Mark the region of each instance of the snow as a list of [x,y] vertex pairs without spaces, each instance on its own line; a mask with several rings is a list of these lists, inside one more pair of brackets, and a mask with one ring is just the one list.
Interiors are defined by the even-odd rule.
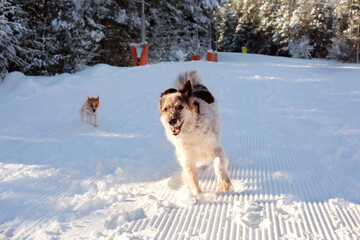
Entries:
[[[201,61],[164,63],[128,68],[113,67],[101,64],[87,68],[75,74],[63,74],[51,77],[26,76],[18,72],[10,73],[0,86],[0,198],[0,239],[171,239],[357,239],[360,234],[360,102],[360,65],[314,60],[305,60],[236,53],[219,53],[219,63]],[[200,184],[205,193],[197,202],[181,180],[180,167],[176,161],[173,147],[165,138],[157,107],[160,93],[171,86],[177,74],[190,69],[198,70],[208,88],[218,100],[221,117],[222,143],[230,162],[229,171],[233,186],[230,192],[225,193],[217,190],[212,167],[199,169]],[[79,109],[88,97],[100,97],[99,128],[80,124]]]

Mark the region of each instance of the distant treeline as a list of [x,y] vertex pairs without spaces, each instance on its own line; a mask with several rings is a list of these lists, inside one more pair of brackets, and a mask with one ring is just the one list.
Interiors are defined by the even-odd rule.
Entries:
[[217,23],[221,33],[218,40],[222,51],[240,51],[242,46],[247,46],[250,52],[270,55],[287,56],[305,58],[324,58],[333,59],[346,62],[355,62],[357,58],[357,49],[359,38],[360,16],[360,0],[261,0],[228,0],[218,9]]
[[[199,37],[199,50],[202,55],[210,48],[215,49],[217,45],[219,51],[241,51],[242,47],[247,46],[250,53],[311,58],[328,58],[355,63],[357,42],[359,38],[360,14],[360,0],[321,0],[317,1],[295,0],[229,0],[225,1],[207,0],[147,0],[145,5],[146,25],[146,40],[149,45],[149,62],[188,60],[196,51],[196,31]],[[141,14],[141,0],[1,0],[0,5],[0,79],[4,78],[9,71],[20,71],[29,75],[52,75],[57,73],[74,72],[86,65],[104,63],[116,66],[130,66],[132,62],[128,44],[140,42]]]

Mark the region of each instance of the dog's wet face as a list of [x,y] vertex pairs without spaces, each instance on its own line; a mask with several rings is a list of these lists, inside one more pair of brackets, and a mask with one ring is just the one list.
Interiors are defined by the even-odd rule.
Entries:
[[162,122],[166,130],[169,128],[173,136],[179,135],[186,124],[187,116],[191,115],[193,104],[193,100],[191,94],[191,84],[185,87],[190,88],[190,93],[185,91],[184,92],[184,88],[180,90],[172,89],[167,90],[161,94],[161,100],[158,104]]

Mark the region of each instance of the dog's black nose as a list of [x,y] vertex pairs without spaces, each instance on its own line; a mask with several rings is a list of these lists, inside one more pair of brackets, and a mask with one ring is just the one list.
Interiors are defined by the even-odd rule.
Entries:
[[97,111],[95,110],[97,109],[93,109],[93,112]]
[[172,126],[176,124],[177,120],[178,119],[173,118],[175,119],[171,119],[169,122],[170,125]]

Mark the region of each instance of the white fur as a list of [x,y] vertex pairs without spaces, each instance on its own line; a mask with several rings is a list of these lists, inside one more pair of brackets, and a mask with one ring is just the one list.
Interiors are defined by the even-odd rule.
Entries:
[[[194,195],[198,197],[202,192],[199,185],[197,176],[196,167],[208,164],[214,161],[214,168],[219,187],[224,190],[229,190],[231,184],[226,171],[228,165],[228,161],[222,148],[220,142],[220,119],[216,100],[210,104],[198,98],[194,98],[199,105],[200,112],[198,114],[195,108],[185,107],[182,112],[182,118],[184,122],[179,135],[174,136],[171,131],[166,114],[161,114],[161,120],[165,130],[167,138],[172,142],[175,147],[177,158],[183,170],[184,181],[188,184],[190,189]],[[183,85],[187,80],[191,80],[193,85],[201,83],[201,77],[195,72],[187,72],[179,75],[176,84],[178,87]],[[177,93],[166,95],[165,98],[177,98]]]
[[179,74],[175,82],[175,87],[178,89],[182,88],[186,81],[190,80],[193,86],[197,84],[202,84],[202,80],[200,76],[196,71],[192,70],[190,71],[184,72]]
[[91,111],[89,108],[85,108],[83,112],[81,108],[80,112],[81,122],[84,123],[84,119],[86,118],[86,120],[87,124],[94,125],[92,126],[98,127],[98,115],[97,111],[95,112]]

